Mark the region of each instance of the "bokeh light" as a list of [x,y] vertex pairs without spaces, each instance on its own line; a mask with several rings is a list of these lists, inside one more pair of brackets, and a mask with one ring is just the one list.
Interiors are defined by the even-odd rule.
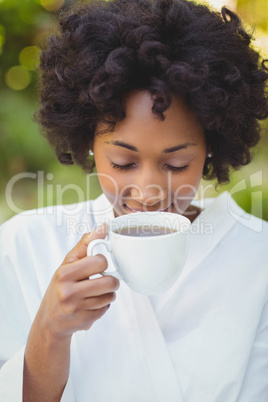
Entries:
[[[226,6],[234,10],[236,9],[237,4],[237,0],[207,0],[207,3],[211,4],[215,9],[219,10],[224,6]],[[200,1],[198,2],[204,3],[204,1]]]
[[6,84],[10,89],[18,91],[24,89],[29,85],[31,81],[31,77],[29,72],[22,66],[14,66],[9,69],[5,75],[5,80]]
[[256,29],[255,32],[255,46],[261,53],[263,58],[268,59],[268,37],[267,32],[261,29]]
[[19,57],[20,64],[28,70],[34,70],[38,67],[40,58],[40,53],[41,53],[40,49],[36,46],[29,46],[27,47],[26,47],[20,52]]
[[65,0],[40,0],[40,3],[43,7],[45,9],[48,11],[58,11],[64,4]]

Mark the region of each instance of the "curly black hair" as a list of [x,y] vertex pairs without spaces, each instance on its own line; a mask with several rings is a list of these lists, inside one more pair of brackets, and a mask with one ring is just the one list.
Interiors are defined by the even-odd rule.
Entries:
[[208,148],[213,152],[212,158],[207,159],[204,168],[203,177],[208,179],[217,178],[218,183],[228,182],[230,167],[236,169],[251,161],[251,148],[257,144],[260,138],[260,121],[268,116],[267,82],[268,72],[258,52],[251,47],[252,36],[244,29],[238,16],[225,7],[219,13],[205,6],[186,0],[95,0],[77,4],[60,15],[58,32],[50,37],[41,55],[40,70],[40,91],[41,103],[37,119],[44,128],[44,134],[55,149],[59,161],[64,164],[76,163],[87,172],[91,172],[94,166],[88,155],[98,123],[105,122],[111,128],[125,117],[125,98],[132,90],[147,89],[153,97],[152,111],[162,119],[171,102],[172,96],[177,96],[184,100],[196,115],[204,129]]

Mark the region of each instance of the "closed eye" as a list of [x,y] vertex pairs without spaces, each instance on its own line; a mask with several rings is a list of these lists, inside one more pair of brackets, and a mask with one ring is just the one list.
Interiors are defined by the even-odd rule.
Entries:
[[180,172],[187,171],[189,168],[189,164],[179,167],[169,165],[165,165],[167,168],[168,169],[175,172]]
[[124,165],[122,165],[116,164],[112,162],[112,165],[113,169],[123,170],[127,170],[133,167],[134,166],[136,165],[133,163],[128,164]]
[[[126,164],[124,165],[120,165],[113,162],[112,161],[112,165],[113,169],[122,170],[120,171],[125,171],[134,167],[135,167],[135,163]],[[183,172],[188,170],[189,166],[189,164],[182,166],[178,167],[166,164],[165,167],[169,170],[176,172]]]

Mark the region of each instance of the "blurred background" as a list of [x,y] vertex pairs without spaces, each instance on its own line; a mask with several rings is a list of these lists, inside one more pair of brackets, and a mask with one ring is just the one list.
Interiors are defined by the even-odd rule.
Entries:
[[[76,0],[0,0],[0,224],[14,215],[22,211],[55,204],[67,204],[74,203],[98,196],[101,191],[95,174],[87,176],[76,166],[65,167],[59,164],[53,152],[39,133],[39,128],[33,121],[33,115],[38,108],[37,83],[37,71],[40,52],[39,45],[43,38],[49,33],[55,19],[60,11],[71,4]],[[263,138],[256,150],[254,161],[249,165],[238,172],[234,172],[230,183],[226,186],[219,186],[216,190],[214,183],[204,182],[200,196],[205,192],[206,197],[214,196],[223,191],[227,190],[231,191],[236,201],[247,211],[268,221],[268,160],[267,156],[268,148],[268,121],[263,122],[264,132]],[[219,10],[222,5],[227,5],[241,16],[249,30],[254,29],[255,45],[261,51],[264,58],[268,58],[268,0],[212,0],[207,2]]]

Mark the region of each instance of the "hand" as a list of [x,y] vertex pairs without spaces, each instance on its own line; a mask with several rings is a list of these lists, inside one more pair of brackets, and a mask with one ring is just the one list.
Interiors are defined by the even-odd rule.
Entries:
[[90,241],[99,238],[104,238],[107,232],[106,225],[97,230],[83,236],[79,242],[66,256],[62,264],[55,273],[46,292],[37,315],[42,328],[49,332],[53,337],[71,337],[74,332],[89,329],[96,320],[103,316],[116,297],[115,291],[119,288],[119,281],[115,278],[111,276],[105,276],[90,280],[90,276],[101,273],[107,268],[107,260],[103,255],[87,256],[87,247]]

